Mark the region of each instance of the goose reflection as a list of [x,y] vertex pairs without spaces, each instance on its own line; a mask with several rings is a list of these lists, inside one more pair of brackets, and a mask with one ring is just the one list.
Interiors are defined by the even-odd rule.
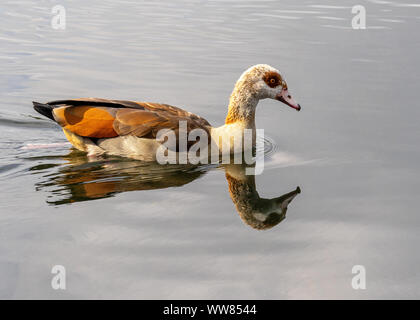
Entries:
[[[225,171],[230,196],[242,220],[252,228],[261,230],[271,228],[284,220],[288,206],[295,196],[301,192],[299,187],[289,193],[270,199],[261,198],[256,190],[255,175],[245,175],[246,165],[239,164],[191,165],[161,165],[157,163],[145,162],[122,158],[88,158],[82,153],[73,150],[69,155],[44,158],[42,160],[67,161],[66,165],[59,163],[50,163],[30,167],[30,171],[43,175],[40,180],[35,186],[37,190],[43,190],[48,192],[47,204],[58,205],[111,197],[119,193],[128,191],[161,189],[171,187],[182,186],[199,178],[212,169],[219,167]],[[51,167],[59,167],[55,172],[51,173]]]
[[256,189],[255,179],[255,175],[246,175],[245,172],[246,166],[242,165],[234,165],[230,164],[225,167],[226,173],[226,178],[229,186],[229,190],[231,198],[236,207],[237,211],[244,222],[255,229],[268,229],[276,225],[285,219],[288,206],[295,196],[301,192],[300,187],[298,187],[294,190],[279,197],[268,199],[260,197]]

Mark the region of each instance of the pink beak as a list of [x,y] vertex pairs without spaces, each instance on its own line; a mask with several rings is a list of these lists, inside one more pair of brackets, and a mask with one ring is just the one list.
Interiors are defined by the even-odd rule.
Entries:
[[288,89],[283,88],[281,92],[281,93],[276,96],[276,99],[297,110],[298,111],[302,110],[301,109],[301,106],[294,100],[290,94],[289,95]]

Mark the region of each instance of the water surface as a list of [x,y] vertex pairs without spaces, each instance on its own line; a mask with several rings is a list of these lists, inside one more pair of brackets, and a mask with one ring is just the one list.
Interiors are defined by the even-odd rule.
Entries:
[[[418,147],[420,109],[418,105],[420,6],[413,1],[268,1],[88,1],[2,1],[0,8],[0,125],[1,135],[0,180],[0,298],[267,298],[420,298],[419,218],[418,208],[420,151]],[[223,123],[230,93],[236,80],[245,69],[256,63],[267,63],[279,69],[286,79],[291,92],[304,108],[299,113],[274,101],[261,101],[257,111],[257,123],[271,143],[263,174],[256,177],[255,191],[250,180],[246,184],[263,199],[277,198],[300,187],[301,191],[290,204],[285,219],[266,228],[256,228],[238,208],[230,191],[229,173],[240,168],[217,166],[165,168],[122,158],[90,159],[70,147],[58,127],[34,111],[30,102],[81,97],[93,97],[162,102],[185,108],[204,117],[216,126]],[[67,290],[57,292],[51,288],[51,267],[61,264],[67,268]],[[367,11],[367,30],[351,29],[351,6],[364,4]],[[66,7],[67,25],[65,30],[51,29],[51,9],[56,3]],[[354,290],[351,286],[353,265],[364,265],[367,273],[367,290]],[[251,208],[263,210],[254,193]]]

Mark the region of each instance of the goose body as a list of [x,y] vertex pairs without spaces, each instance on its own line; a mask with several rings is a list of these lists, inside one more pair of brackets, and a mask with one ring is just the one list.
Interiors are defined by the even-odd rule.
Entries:
[[198,130],[208,136],[204,153],[210,152],[210,145],[217,145],[218,152],[229,153],[234,153],[232,139],[243,139],[245,128],[255,132],[255,111],[259,100],[269,98],[278,100],[299,111],[301,106],[293,100],[288,92],[286,83],[277,70],[267,65],[257,65],[250,68],[243,73],[237,82],[231,96],[225,124],[219,127],[214,127],[205,119],[188,111],[170,105],[157,103],[89,98],[52,101],[44,104],[33,102],[35,110],[59,124],[62,128],[67,138],[74,147],[91,155],[106,153],[145,160],[156,160],[156,155],[163,142],[158,138],[160,133],[171,129],[178,144],[169,148],[177,152],[182,152],[180,145],[184,142],[188,151],[194,141],[180,141],[190,134]]

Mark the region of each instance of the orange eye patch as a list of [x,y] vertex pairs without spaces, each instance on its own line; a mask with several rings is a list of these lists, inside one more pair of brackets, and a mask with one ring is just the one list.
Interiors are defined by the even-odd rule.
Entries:
[[263,79],[268,86],[272,88],[274,88],[281,84],[283,80],[282,80],[281,76],[277,72],[271,71],[268,72],[264,74]]

